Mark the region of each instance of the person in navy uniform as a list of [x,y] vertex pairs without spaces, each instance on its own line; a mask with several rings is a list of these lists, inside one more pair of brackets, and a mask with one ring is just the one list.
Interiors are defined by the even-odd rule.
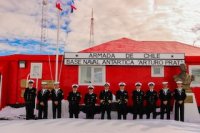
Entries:
[[77,84],[73,84],[72,87],[72,91],[68,93],[70,94],[68,95],[67,99],[69,103],[69,117],[71,118],[75,117],[76,118],[80,117],[77,115],[79,115],[80,109],[79,104],[81,99],[81,95],[80,92],[78,92],[79,85]]
[[34,82],[33,80],[29,80],[28,82],[28,86],[29,87],[25,88],[24,97],[26,112],[26,118],[27,120],[34,119],[35,119],[34,113],[35,105],[36,92],[36,88],[34,87],[33,86]]
[[108,83],[105,83],[104,88],[105,89],[100,92],[99,100],[100,99],[101,114],[101,119],[104,119],[105,112],[107,112],[107,119],[111,119],[111,110],[112,96],[112,92],[110,90],[110,83],[106,82]]
[[38,90],[37,100],[38,98],[38,119],[47,119],[48,117],[48,101],[50,97],[50,92],[47,88],[47,82],[42,82],[41,85],[42,83],[42,88],[39,92]]
[[163,87],[160,91],[159,93],[160,103],[161,101],[160,110],[161,115],[160,119],[164,119],[164,115],[166,111],[167,117],[167,119],[170,119],[170,107],[171,99],[172,95],[171,92],[168,87],[168,82],[162,82]]
[[[182,88],[182,83],[184,82],[180,81],[175,82],[177,83],[177,87],[174,91],[175,107],[175,120],[177,121],[181,120],[180,121],[184,122],[184,101],[186,98],[186,94],[185,89]],[[180,118],[179,116],[180,114]]]
[[122,119],[121,118],[122,115],[124,120],[126,119],[127,111],[128,96],[128,93],[125,89],[126,84],[124,82],[120,82],[119,85],[120,89],[116,92],[116,99],[118,106],[117,113],[118,111],[118,119]]
[[147,119],[150,119],[150,114],[153,113],[153,119],[156,119],[156,104],[158,99],[158,95],[156,91],[154,90],[155,84],[154,82],[150,82],[148,83],[149,89],[148,91],[147,91],[145,96],[146,100],[147,103],[146,108]]
[[135,85],[136,88],[135,89],[132,93],[133,107],[133,119],[137,119],[137,115],[139,115],[139,118],[142,119],[143,119],[143,111],[144,105],[143,107],[144,99],[144,93],[141,89],[142,83],[138,82],[136,82]]
[[62,101],[64,97],[63,91],[60,89],[59,84],[60,84],[59,82],[55,82],[54,85],[54,89],[52,89],[51,94],[52,103],[53,115],[53,119],[60,118],[61,118]]
[[94,119],[95,111],[95,105],[97,100],[97,96],[98,95],[94,94],[94,86],[90,85],[89,87],[88,85],[89,92],[85,95],[84,99],[85,107],[86,115],[86,119]]

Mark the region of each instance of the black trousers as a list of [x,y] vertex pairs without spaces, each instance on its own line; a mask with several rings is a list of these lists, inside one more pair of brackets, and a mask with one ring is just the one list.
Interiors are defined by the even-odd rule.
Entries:
[[122,115],[124,120],[126,119],[127,111],[127,104],[118,104],[118,119],[122,119],[121,118]]
[[48,105],[46,104],[43,105],[45,106],[38,105],[38,119],[47,119],[48,117]]
[[60,118],[61,118],[61,110],[62,104],[60,103],[57,104],[59,105],[55,105],[54,102],[52,106],[53,108],[53,119]]
[[107,114],[107,119],[111,119],[111,105],[109,104],[101,104],[101,119],[104,119],[105,111]]
[[69,118],[76,118],[80,117],[78,116],[80,111],[79,104],[71,103],[69,103]]
[[35,105],[26,103],[25,107],[26,109],[26,120],[35,119],[34,112]]
[[142,119],[143,119],[143,107],[144,109],[143,104],[139,104],[135,103],[133,106],[133,119],[137,119],[137,115],[139,115],[139,118]]
[[85,109],[86,113],[86,119],[94,119],[95,111],[95,105],[86,105],[85,107],[86,111]]
[[156,105],[154,104],[147,104],[146,109],[147,120],[148,119],[150,119],[150,114],[153,113],[153,119],[156,119]]
[[[175,120],[178,121],[183,121],[184,123],[184,103],[180,104],[179,104],[177,100],[175,103]],[[180,114],[180,118],[179,116]]]
[[[160,119],[164,119],[164,115],[166,112],[167,116],[167,119],[170,119],[170,104],[166,104],[165,106],[165,104],[161,104],[160,109],[161,116]],[[161,100],[161,102],[162,102],[162,101]]]

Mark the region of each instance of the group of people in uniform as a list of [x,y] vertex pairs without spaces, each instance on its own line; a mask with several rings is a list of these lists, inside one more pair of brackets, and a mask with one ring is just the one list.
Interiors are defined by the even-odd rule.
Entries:
[[[156,119],[157,114],[156,110],[157,104],[159,98],[161,103],[160,108],[160,118],[164,120],[164,115],[166,112],[166,118],[170,120],[171,102],[172,98],[174,98],[175,104],[175,120],[179,121],[184,121],[184,101],[186,98],[186,93],[182,86],[182,81],[177,81],[177,88],[173,92],[169,90],[168,86],[168,82],[162,82],[163,88],[158,92],[154,90],[155,84],[154,82],[149,82],[148,85],[149,88],[147,92],[142,91],[142,83],[138,82],[135,83],[135,88],[132,93],[133,109],[133,119],[137,119],[138,114],[139,115],[139,119],[143,119],[143,116],[146,112],[146,118],[149,119],[151,114],[153,115],[153,119]],[[34,81],[29,79],[28,83],[28,87],[25,89],[24,96],[26,111],[26,118],[27,120],[31,119],[35,119],[34,112],[36,97],[38,101],[38,119],[48,119],[48,100],[51,99],[52,101],[53,119],[61,118],[61,113],[62,101],[64,98],[64,94],[62,89],[60,89],[59,82],[54,82],[54,87],[51,91],[47,89],[47,82],[42,82],[42,89],[36,93],[36,88],[33,87]],[[94,86],[90,85],[88,87],[88,93],[85,94],[84,99],[86,119],[94,119],[95,111],[95,107],[97,102],[97,98],[99,98],[100,102],[101,115],[101,119],[104,119],[106,112],[107,116],[107,119],[111,119],[111,106],[113,102],[113,94],[110,89],[110,83],[104,83],[104,89],[100,92],[99,97],[94,92]],[[125,87],[127,85],[123,82],[119,82],[119,89],[116,93],[116,99],[117,107],[118,119],[126,119],[128,111],[129,94]],[[79,118],[80,107],[80,103],[82,96],[78,90],[79,86],[78,84],[72,84],[72,91],[68,93],[67,99],[69,103],[69,118]]]

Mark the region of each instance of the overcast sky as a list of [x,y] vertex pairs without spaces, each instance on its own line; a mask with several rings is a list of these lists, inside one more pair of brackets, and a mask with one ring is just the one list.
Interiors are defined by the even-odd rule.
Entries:
[[[170,41],[177,41],[193,45],[194,41],[197,47],[200,42],[200,8],[199,10],[200,0],[75,0],[75,4],[78,9],[71,14],[69,11],[70,9],[69,4],[70,0],[62,0],[63,6],[63,12],[61,17],[60,48],[60,53],[67,51],[75,52],[89,47],[90,20],[92,7],[94,11],[94,34],[95,41],[94,45],[120,38],[125,37],[136,40],[140,40]],[[54,54],[55,52],[56,37],[57,11],[55,5],[56,0],[49,0],[47,13],[48,19],[47,40],[47,44],[43,44],[40,52],[41,20],[41,0],[1,0],[0,5],[0,55],[15,54],[23,53],[24,54]]]

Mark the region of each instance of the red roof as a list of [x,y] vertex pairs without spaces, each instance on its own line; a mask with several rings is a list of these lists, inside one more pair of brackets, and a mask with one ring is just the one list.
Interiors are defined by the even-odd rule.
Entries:
[[80,52],[126,52],[145,53],[185,53],[186,56],[200,56],[200,48],[196,47],[186,44],[178,42],[170,41],[137,41],[126,38],[120,38],[122,39],[115,40],[98,45],[84,50]]

